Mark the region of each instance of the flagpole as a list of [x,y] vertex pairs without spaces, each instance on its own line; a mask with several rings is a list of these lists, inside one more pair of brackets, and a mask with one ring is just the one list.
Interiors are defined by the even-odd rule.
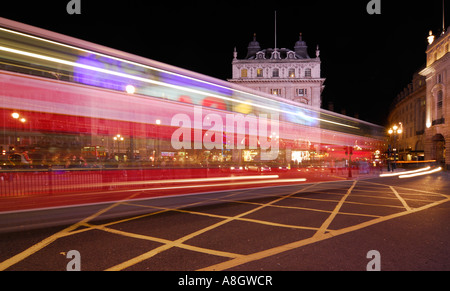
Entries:
[[277,48],[277,15],[275,10],[275,45],[274,49],[276,52]]

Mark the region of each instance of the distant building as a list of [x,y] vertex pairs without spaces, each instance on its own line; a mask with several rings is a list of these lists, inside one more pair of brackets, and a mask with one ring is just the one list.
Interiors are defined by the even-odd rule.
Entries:
[[434,159],[441,163],[446,165],[447,169],[450,169],[450,139],[450,47],[450,28],[435,39],[430,30],[429,45],[426,52],[427,56],[427,64],[425,69],[419,73],[426,78],[426,118],[425,141],[425,159]]
[[426,122],[426,83],[425,78],[418,73],[414,73],[412,82],[401,92],[397,96],[392,105],[388,119],[389,123],[389,127],[396,125],[402,130],[402,133],[395,137],[391,135],[390,140],[391,146],[396,148],[400,160],[410,161],[413,160],[424,160],[424,145],[425,143],[424,138]]
[[321,108],[321,94],[324,88],[325,79],[321,78],[321,62],[319,57],[320,53],[318,45],[316,51],[316,57],[312,58],[308,55],[307,46],[303,40],[301,33],[299,40],[295,43],[294,50],[283,48],[274,48],[261,49],[260,45],[256,38],[256,33],[249,44],[246,57],[238,60],[236,48],[234,52],[232,64],[232,78],[228,81],[303,104],[316,108]]

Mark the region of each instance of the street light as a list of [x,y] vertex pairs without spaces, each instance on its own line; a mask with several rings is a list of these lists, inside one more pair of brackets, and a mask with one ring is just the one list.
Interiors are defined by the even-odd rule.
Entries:
[[[392,135],[394,140],[393,145],[392,152],[396,151],[397,152],[396,146],[397,136],[401,134],[402,134],[403,130],[401,129],[403,128],[402,123],[398,123],[398,127],[397,125],[395,125],[387,131],[392,138]],[[396,163],[397,155],[398,154],[394,153],[394,164],[392,168],[392,170],[393,172],[396,167]],[[389,161],[388,164],[388,171],[390,170],[389,167]],[[390,156],[390,152],[388,148],[388,153]],[[389,149],[391,146],[392,145],[389,145]]]
[[118,158],[119,160],[120,148],[120,143],[118,142],[122,141],[125,139],[119,134],[117,134],[117,135],[113,137],[114,141],[117,141],[118,143],[117,142],[118,148]]

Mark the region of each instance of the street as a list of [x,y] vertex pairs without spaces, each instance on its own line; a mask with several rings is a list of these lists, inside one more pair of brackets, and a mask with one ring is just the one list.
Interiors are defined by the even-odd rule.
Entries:
[[[4,228],[0,234],[0,270],[64,270],[68,269],[93,270],[171,270],[184,271],[207,270],[248,271],[352,270],[364,271],[371,266],[383,270],[450,270],[450,254],[448,242],[450,238],[450,176],[447,171],[404,180],[394,177],[379,178],[237,190],[159,199],[125,200],[116,203],[38,211],[30,211],[14,214],[2,215],[2,220],[9,219],[12,224],[17,223],[16,231]],[[45,221],[41,227],[29,229],[19,226],[21,222],[32,219]],[[63,221],[65,225],[50,224],[51,219]],[[77,213],[76,217],[65,220],[67,213]]]

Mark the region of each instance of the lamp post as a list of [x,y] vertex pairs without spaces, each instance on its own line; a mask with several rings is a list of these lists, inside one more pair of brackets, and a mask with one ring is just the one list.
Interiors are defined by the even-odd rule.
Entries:
[[117,134],[117,135],[113,137],[114,141],[117,141],[118,149],[118,162],[120,159],[120,155],[119,157],[120,153],[120,144],[119,142],[124,140],[124,138],[119,134]]
[[[393,138],[392,152],[394,153],[394,163],[392,167],[392,170],[393,172],[396,167],[396,161],[398,152],[396,146],[397,148],[397,141],[398,135],[402,134],[403,131],[402,126],[403,128],[402,123],[397,124],[390,128],[388,131],[390,138]],[[391,145],[389,145],[388,153],[390,157],[391,150],[390,152]],[[389,165],[389,161],[388,164],[388,171],[390,170]]]

